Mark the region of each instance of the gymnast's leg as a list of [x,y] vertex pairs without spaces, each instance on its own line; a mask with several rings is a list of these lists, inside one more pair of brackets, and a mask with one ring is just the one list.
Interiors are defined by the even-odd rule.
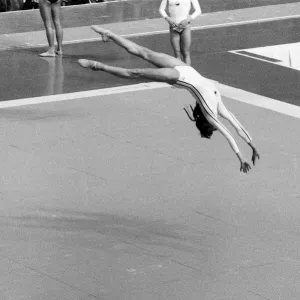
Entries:
[[176,66],[185,66],[186,64],[180,60],[176,58],[166,54],[153,51],[145,47],[139,45],[129,40],[110,31],[94,25],[91,28],[102,36],[103,41],[107,41],[111,40],[131,54],[135,55],[147,61],[160,68],[173,68]]
[[103,71],[114,75],[120,77],[128,79],[132,79],[141,78],[149,80],[161,82],[165,82],[171,84],[175,84],[179,78],[179,73],[176,69],[172,68],[160,68],[156,69],[152,68],[134,69],[129,69],[111,66],[96,61],[81,59],[77,62],[84,68],[89,68],[95,71]]

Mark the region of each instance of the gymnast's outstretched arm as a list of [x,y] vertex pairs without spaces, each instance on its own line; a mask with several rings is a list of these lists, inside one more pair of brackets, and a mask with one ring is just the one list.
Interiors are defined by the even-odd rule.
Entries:
[[254,166],[255,164],[256,158],[260,158],[259,154],[257,150],[252,141],[252,139],[248,132],[246,130],[237,119],[226,107],[221,99],[220,100],[218,107],[218,112],[220,116],[229,121],[235,129],[236,131],[243,140],[251,147],[252,151],[252,160]]
[[244,159],[240,151],[234,138],[225,126],[218,120],[207,114],[205,116],[208,122],[212,125],[226,138],[230,145],[232,149],[238,158],[240,162],[240,171],[247,173],[251,168],[250,164]]

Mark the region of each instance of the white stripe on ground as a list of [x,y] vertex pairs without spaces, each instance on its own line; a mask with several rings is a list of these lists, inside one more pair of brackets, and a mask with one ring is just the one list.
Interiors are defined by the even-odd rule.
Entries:
[[[203,25],[193,26],[191,30],[196,30],[212,28],[221,28],[227,26],[235,26],[243,24],[261,23],[266,22],[274,21],[291,19],[300,18],[299,14],[294,15],[290,15],[267,18],[244,20],[233,22],[226,22],[215,24]],[[121,36],[126,37],[144,36],[151,35],[167,33],[169,32],[168,28],[167,30],[159,30],[155,31],[155,30],[147,32],[138,32],[130,34],[121,34]],[[91,42],[100,41],[103,39],[99,36],[100,37],[68,40],[64,39],[64,44],[73,44],[85,42]],[[49,44],[43,43],[33,43],[25,42],[25,44],[21,46],[19,45],[14,45],[13,47],[22,47],[26,46],[26,48],[39,47],[44,47]],[[0,50],[5,50],[11,47],[0,47]],[[107,25],[104,25],[103,28],[107,28]],[[11,35],[6,35],[9,36]]]
[[[98,97],[122,93],[139,91],[162,88],[170,88],[171,86],[165,83],[152,82],[150,83],[145,83],[133,85],[110,88],[63,94],[29,98],[0,102],[0,108],[8,108],[29,105],[63,101],[69,100],[89,98],[92,97]],[[229,98],[252,105],[260,107],[297,118],[300,118],[300,107],[298,106],[276,100],[235,88],[218,83],[217,84],[222,95]]]
[[[233,22],[226,22],[217,24],[213,24],[197,26],[193,26],[191,30],[196,30],[212,28],[219,28],[227,26],[235,26],[243,24],[260,23],[274,21],[289,19],[300,18],[300,15],[289,15],[287,16],[268,18],[259,19],[245,20]],[[169,33],[169,30],[157,30],[159,31],[140,32],[129,34],[122,34],[121,36],[129,38],[131,37],[140,36],[154,35],[157,34]],[[65,41],[64,44],[71,44],[85,42],[101,41],[103,39],[100,37],[96,38],[78,39]],[[104,28],[108,27],[104,25],[103,28]],[[43,44],[39,44],[40,47]]]
[[[249,55],[242,53],[237,52],[239,51],[243,51],[243,50],[247,51],[252,50],[250,49],[242,49],[242,50],[238,50],[230,51],[229,52],[234,54],[246,57],[257,60],[263,61],[268,63],[275,64],[279,65],[281,62],[282,61],[277,62],[269,61],[271,60],[264,59],[260,57]],[[257,53],[252,53],[255,54]]]
[[295,105],[283,102],[270,98],[259,95],[242,90],[221,84],[219,82],[218,86],[220,91],[223,96],[242,102],[263,108],[277,112],[283,114],[298,118],[300,118],[300,107]]
[[123,86],[118,87],[101,89],[78,92],[62,94],[45,96],[28,98],[19,99],[15,100],[11,100],[0,102],[0,108],[7,108],[21,106],[36,104],[40,104],[44,103],[55,102],[93,97],[98,96],[103,96],[107,95],[123,93],[144,90],[167,87],[170,85],[163,83],[159,83],[153,82],[155,83],[145,83],[133,85]]

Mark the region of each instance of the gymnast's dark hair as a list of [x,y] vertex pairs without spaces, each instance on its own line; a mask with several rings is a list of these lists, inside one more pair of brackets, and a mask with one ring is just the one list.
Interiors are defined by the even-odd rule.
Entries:
[[198,103],[197,102],[194,109],[190,104],[190,107],[192,111],[192,116],[194,117],[191,117],[188,111],[184,108],[185,111],[190,120],[193,121],[200,132],[201,136],[202,137],[210,139],[212,135],[213,131],[217,130],[208,122],[203,113]]

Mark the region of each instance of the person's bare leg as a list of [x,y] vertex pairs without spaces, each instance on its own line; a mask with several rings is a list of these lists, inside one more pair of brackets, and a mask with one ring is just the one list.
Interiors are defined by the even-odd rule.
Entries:
[[170,29],[170,39],[172,47],[174,52],[175,58],[181,60],[180,40],[180,33],[176,31],[171,28]]
[[104,71],[119,77],[130,79],[142,78],[154,81],[165,82],[171,84],[175,84],[179,77],[179,72],[173,68],[162,68],[154,69],[150,68],[140,69],[129,69],[111,66],[96,61],[81,59],[77,62],[84,68],[89,68],[95,71]]
[[61,55],[62,55],[62,49],[63,33],[63,29],[61,25],[60,19],[61,5],[61,0],[56,1],[58,2],[52,4],[51,9],[52,7],[51,11],[53,20],[53,23],[55,27],[55,29],[57,44],[56,54]]
[[40,54],[39,55],[43,57],[52,57],[56,56],[55,52],[54,41],[54,33],[52,27],[51,4],[46,0],[40,0],[39,4],[39,8],[42,19],[43,20],[46,32],[47,39],[48,41],[49,47],[48,51],[45,52]]
[[180,43],[180,47],[183,58],[183,60],[187,65],[191,65],[190,49],[191,43],[191,28],[189,24],[182,32],[181,34]]
[[145,47],[143,47],[129,40],[110,31],[94,25],[90,27],[102,36],[103,40],[106,41],[111,40],[131,54],[135,55],[146,60],[156,66],[162,68],[173,68],[176,66],[185,66],[186,64],[178,59],[166,54],[153,51]]

